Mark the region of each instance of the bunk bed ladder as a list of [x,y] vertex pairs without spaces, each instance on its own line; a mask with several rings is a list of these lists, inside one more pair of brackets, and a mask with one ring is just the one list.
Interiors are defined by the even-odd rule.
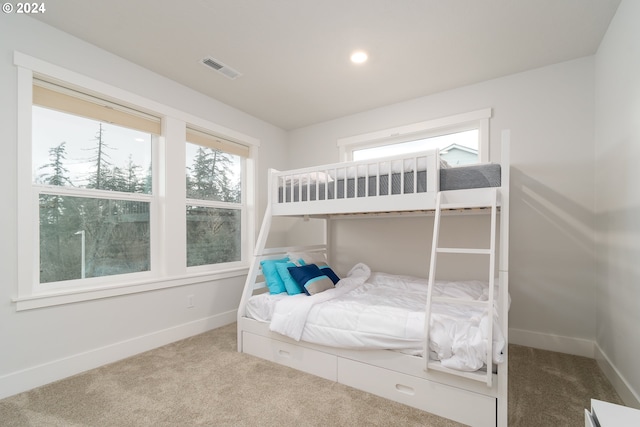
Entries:
[[[425,319],[425,342],[424,355],[426,371],[433,370],[440,371],[484,382],[490,387],[492,386],[493,334],[493,309],[495,278],[495,250],[498,192],[496,188],[478,190],[478,194],[482,194],[482,198],[472,197],[473,201],[448,201],[446,193],[437,192],[436,201],[432,247],[428,284],[428,288]],[[487,359],[486,374],[481,371],[473,372],[460,371],[442,366],[439,361],[429,360],[429,329],[432,306],[433,302],[474,306],[482,308],[488,312],[491,322],[488,329],[487,346]],[[435,283],[437,259],[440,253],[459,254],[475,254],[487,256],[489,260],[489,294],[487,301],[464,300],[447,297],[433,296],[432,291]],[[440,233],[442,210],[467,209],[470,208],[487,208],[491,210],[490,214],[491,232],[488,248],[452,248],[440,247],[438,242]]]

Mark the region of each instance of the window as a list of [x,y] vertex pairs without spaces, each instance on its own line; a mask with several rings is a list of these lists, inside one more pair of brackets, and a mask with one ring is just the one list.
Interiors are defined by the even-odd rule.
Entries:
[[488,109],[410,125],[356,136],[339,140],[338,143],[344,160],[361,160],[402,154],[438,148],[442,159],[446,160],[450,165],[454,166],[484,162],[488,161],[488,121],[492,111]]
[[151,265],[150,234],[150,220],[153,192],[153,179],[152,148],[160,130],[160,120],[113,104],[107,101],[36,79],[33,88],[32,129],[32,182],[39,199],[39,284],[47,284],[107,276],[150,271]]
[[257,139],[121,89],[14,51],[18,88],[17,109],[17,182],[18,286],[14,300],[17,311],[159,289],[246,275],[253,249],[255,229],[255,160],[259,143]]
[[242,214],[244,209],[242,183],[244,159],[250,154],[248,148],[224,139],[187,127],[186,162],[186,191],[187,195],[186,216],[187,251],[187,267],[241,261]]
[[409,141],[353,150],[353,160],[363,160],[387,156],[390,156],[423,151],[439,147],[440,157],[452,166],[479,163],[479,134],[478,129],[449,133],[442,135],[416,139],[411,138]]

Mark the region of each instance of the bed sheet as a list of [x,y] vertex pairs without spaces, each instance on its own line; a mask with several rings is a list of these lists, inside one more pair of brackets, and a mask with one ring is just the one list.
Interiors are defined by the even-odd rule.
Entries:
[[[427,295],[427,279],[376,272],[371,274],[364,283],[340,297],[313,306],[309,312],[300,340],[335,347],[354,349],[390,349],[421,356],[423,349],[425,315],[424,311]],[[433,314],[430,325],[430,357],[441,360],[444,365],[455,369],[473,371],[482,368],[486,361],[486,339],[491,320],[494,322],[493,363],[503,362],[502,353],[505,345],[503,335],[497,326],[495,309],[491,317],[481,309],[467,306],[434,303],[432,309]],[[452,282],[436,281],[433,296],[439,295],[487,301],[488,296],[488,284],[480,281],[466,281]],[[294,297],[283,294],[273,295],[265,294],[251,297],[247,306],[247,316],[265,322],[270,322],[277,305],[282,299]]]

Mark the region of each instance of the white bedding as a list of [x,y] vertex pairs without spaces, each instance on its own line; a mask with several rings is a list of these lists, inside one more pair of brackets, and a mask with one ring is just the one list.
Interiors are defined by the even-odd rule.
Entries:
[[[313,296],[299,295],[289,296],[285,293],[277,295],[262,294],[252,297],[247,306],[247,315],[258,320],[270,322],[270,329],[294,339],[328,346],[355,349],[391,349],[420,355],[423,350],[427,279],[378,273],[371,273],[367,265],[359,264],[332,289]],[[482,309],[466,306],[434,303],[432,309],[433,314],[430,325],[430,356],[439,359],[445,367],[474,372],[486,363],[486,348],[489,317]],[[488,297],[488,284],[478,281],[436,282],[433,294],[485,301]],[[504,339],[496,320],[496,312],[494,308],[493,353],[493,363],[503,362]]]

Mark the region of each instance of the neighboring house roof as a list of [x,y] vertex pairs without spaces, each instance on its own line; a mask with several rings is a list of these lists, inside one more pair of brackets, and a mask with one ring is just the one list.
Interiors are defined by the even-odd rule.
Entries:
[[460,150],[468,153],[471,154],[477,155],[478,154],[478,150],[468,147],[466,147],[455,143],[439,150],[441,154],[446,154],[450,152],[452,150]]
[[460,166],[470,164],[478,163],[478,150],[454,143],[444,148],[439,150],[442,159],[452,166]]

